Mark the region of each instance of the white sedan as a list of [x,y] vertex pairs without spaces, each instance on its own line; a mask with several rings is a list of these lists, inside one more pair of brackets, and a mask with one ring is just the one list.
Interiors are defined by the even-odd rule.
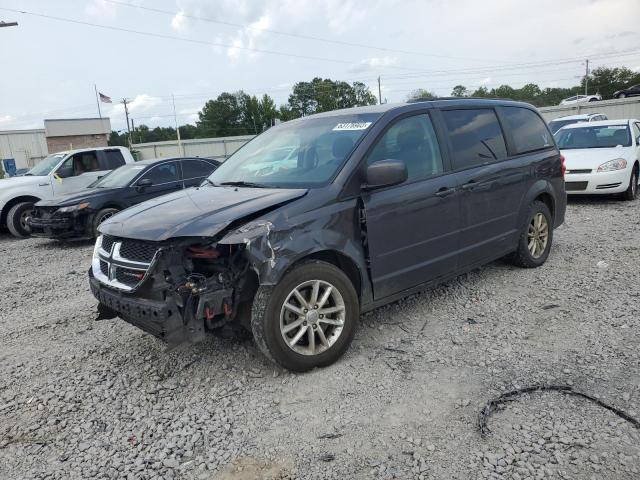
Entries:
[[570,105],[579,103],[599,101],[603,99],[600,94],[594,94],[592,95],[579,95],[565,99],[560,102],[560,105]]
[[624,119],[572,124],[561,128],[554,136],[564,158],[566,168],[565,183],[567,194],[623,194],[624,198],[631,200],[635,199],[637,194],[640,163],[640,120]]

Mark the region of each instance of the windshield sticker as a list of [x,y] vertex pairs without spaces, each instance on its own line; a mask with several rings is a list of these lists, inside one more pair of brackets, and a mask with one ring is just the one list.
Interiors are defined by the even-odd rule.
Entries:
[[331,130],[336,131],[345,131],[364,130],[368,128],[373,122],[351,122],[347,123],[339,123]]

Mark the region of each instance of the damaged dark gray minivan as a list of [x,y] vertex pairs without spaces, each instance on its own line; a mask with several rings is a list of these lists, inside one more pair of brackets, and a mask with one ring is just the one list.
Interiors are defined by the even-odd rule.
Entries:
[[234,321],[248,327],[264,355],[290,370],[301,371],[331,364],[345,352],[353,337],[359,314],[504,256],[523,268],[542,266],[550,252],[554,228],[563,223],[566,205],[563,160],[545,123],[532,105],[508,101],[465,99],[448,99],[408,104],[371,106],[318,114],[278,125],[252,140],[221,165],[202,186],[177,192],[131,207],[101,224],[88,279],[102,318],[119,317],[173,345],[201,340],[208,331]]

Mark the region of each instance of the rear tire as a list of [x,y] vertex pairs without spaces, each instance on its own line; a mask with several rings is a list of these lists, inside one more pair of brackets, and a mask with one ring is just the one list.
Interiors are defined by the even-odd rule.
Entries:
[[638,167],[636,163],[633,168],[628,188],[622,195],[622,198],[627,201],[632,201],[637,198],[638,186]]
[[626,94],[624,93],[622,93],[618,95],[617,98],[626,98]]
[[98,228],[102,222],[119,212],[119,210],[114,208],[106,208],[98,211],[95,215],[93,219],[92,230],[93,237],[96,238],[99,236]]
[[12,235],[18,238],[24,238],[30,236],[31,230],[26,223],[26,218],[32,214],[34,203],[30,202],[22,202],[16,204],[8,211],[6,221],[7,228]]
[[359,316],[359,302],[357,294],[350,280],[340,269],[329,263],[314,260],[298,265],[285,275],[275,287],[267,286],[260,286],[253,300],[251,326],[255,342],[266,357],[290,371],[303,372],[319,367],[328,366],[340,358],[348,348],[354,336]]
[[525,217],[525,221],[520,234],[517,250],[513,253],[509,259],[512,264],[524,268],[535,268],[544,264],[548,257],[551,248],[553,236],[553,218],[547,205],[540,201],[535,201],[530,205]]

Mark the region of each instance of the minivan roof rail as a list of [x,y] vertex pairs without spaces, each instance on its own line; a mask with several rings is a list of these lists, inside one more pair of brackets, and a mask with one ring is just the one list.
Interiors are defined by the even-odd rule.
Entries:
[[501,98],[491,97],[492,98],[484,97],[434,97],[436,98],[426,99],[407,100],[406,104],[407,103],[414,103],[434,101],[449,101],[449,100],[453,101],[476,100],[487,100],[506,101],[517,102],[517,100],[505,98]]

